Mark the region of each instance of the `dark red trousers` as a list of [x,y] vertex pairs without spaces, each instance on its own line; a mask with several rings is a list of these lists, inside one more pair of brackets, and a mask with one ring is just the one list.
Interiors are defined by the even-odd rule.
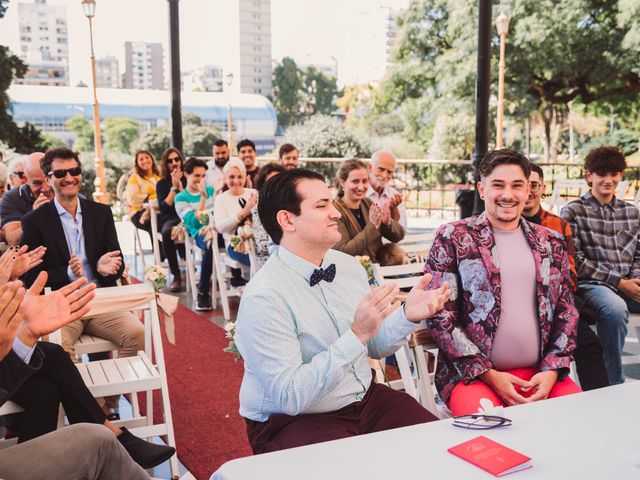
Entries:
[[384,385],[372,383],[362,400],[350,404],[334,412],[290,416],[282,414],[272,414],[266,422],[258,422],[246,419],[248,438],[254,454],[258,454],[370,433],[438,420],[438,418],[425,409],[408,394],[394,390]]

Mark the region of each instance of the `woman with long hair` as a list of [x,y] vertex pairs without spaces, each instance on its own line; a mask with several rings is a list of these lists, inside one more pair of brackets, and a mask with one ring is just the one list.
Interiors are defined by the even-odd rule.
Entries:
[[368,170],[364,162],[359,159],[355,158],[343,162],[336,176],[335,185],[339,192],[333,203],[342,216],[338,221],[339,230],[342,235],[342,240],[333,248],[354,256],[369,256],[373,263],[379,263],[379,253],[383,245],[382,241],[383,237],[392,242],[399,242],[404,238],[405,232],[403,227],[391,217],[389,203],[373,203],[366,195],[369,184]]
[[151,234],[151,226],[148,213],[143,206],[144,203],[157,198],[156,189],[156,185],[160,177],[158,168],[154,157],[152,153],[146,150],[139,150],[135,155],[134,172],[129,179],[126,189],[125,196],[127,205],[129,209],[129,215],[132,222],[136,227],[145,230]]
[[175,209],[175,196],[186,187],[186,179],[183,173],[184,157],[178,149],[171,147],[163,152],[161,159],[161,178],[156,184],[157,198],[160,210],[158,218],[158,228],[162,236],[162,248],[167,259],[172,276],[172,281],[170,287],[170,292],[179,292],[182,288],[182,280],[178,260],[178,250],[184,259],[185,252],[183,244],[177,244],[172,236],[172,231],[181,221]]

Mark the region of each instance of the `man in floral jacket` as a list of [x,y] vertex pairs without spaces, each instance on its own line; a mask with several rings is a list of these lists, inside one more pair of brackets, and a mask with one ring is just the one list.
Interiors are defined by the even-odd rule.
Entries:
[[515,405],[581,391],[567,376],[576,339],[577,315],[570,286],[569,261],[565,242],[561,235],[548,229],[526,221],[521,217],[529,192],[530,163],[526,157],[514,151],[500,150],[488,153],[480,164],[481,181],[477,184],[480,195],[485,202],[486,210],[482,215],[444,225],[439,230],[425,267],[434,277],[433,285],[446,280],[452,287],[452,296],[440,313],[426,321],[440,350],[436,384],[441,396],[455,415],[477,412],[480,398],[487,398],[497,405]]

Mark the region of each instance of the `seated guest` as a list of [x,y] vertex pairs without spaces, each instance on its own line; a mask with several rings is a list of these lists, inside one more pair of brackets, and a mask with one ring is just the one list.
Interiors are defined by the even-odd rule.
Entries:
[[286,170],[290,170],[298,167],[299,157],[299,153],[297,148],[293,145],[289,143],[284,143],[279,149],[279,159],[280,163]]
[[[574,356],[581,387],[584,391],[609,386],[606,368],[604,363],[602,347],[597,336],[585,321],[578,305],[579,297],[574,297],[580,314],[577,326],[577,343]],[[571,288],[575,295],[577,287],[577,276],[574,258],[575,251],[571,229],[567,222],[561,218],[543,209],[540,204],[546,190],[542,168],[535,163],[531,163],[531,173],[529,178],[530,192],[522,215],[526,220],[543,226],[555,231],[564,236],[567,247],[567,251],[569,259]]]
[[403,196],[399,191],[389,185],[393,178],[396,165],[396,159],[394,155],[387,151],[377,151],[372,154],[368,167],[369,175],[369,185],[366,196],[374,203],[382,205],[388,202],[391,213],[391,218],[401,224],[406,231],[407,223],[406,209],[403,203]]
[[365,196],[369,185],[369,179],[366,165],[360,159],[350,159],[342,163],[336,177],[336,186],[338,190],[338,195],[334,203],[341,215],[338,224],[342,239],[335,245],[335,249],[354,256],[368,255],[373,263],[380,263],[378,255],[382,245],[382,237],[392,242],[398,242],[404,238],[405,232],[403,227],[395,220],[391,218],[390,206],[388,202],[382,204],[374,203]]
[[157,198],[156,189],[156,185],[160,177],[157,165],[153,156],[149,151],[142,150],[135,153],[135,157],[134,172],[129,179],[126,188],[125,195],[131,221],[138,228],[151,233],[151,227],[149,219],[149,214],[143,206],[144,203]]
[[23,216],[49,202],[53,197],[53,192],[40,166],[40,162],[45,153],[36,152],[29,155],[24,162],[24,168],[26,184],[14,188],[5,195],[0,202],[0,225],[3,229],[7,242],[9,246],[18,245],[22,237],[21,220]]
[[[256,271],[262,267],[274,249],[275,245],[262,225],[258,213],[258,208],[257,204],[253,207],[251,216],[253,224],[253,232],[255,249],[256,263]],[[259,191],[268,180],[276,175],[285,171],[285,166],[271,161],[262,167],[256,181],[256,189]]]
[[[216,230],[223,234],[228,254],[230,258],[249,267],[250,263],[249,254],[236,252],[230,242],[231,237],[237,233],[239,227],[251,222],[251,210],[257,203],[257,191],[251,188],[245,188],[245,184],[247,175],[244,164],[240,160],[233,158],[224,166],[225,182],[228,190],[217,196],[215,200],[214,215]],[[232,269],[231,285],[236,287],[246,284],[239,269]]]
[[[82,168],[77,154],[65,147],[48,150],[40,162],[42,170],[49,180],[55,194],[54,199],[22,217],[23,242],[32,250],[40,246],[47,247],[42,263],[23,275],[26,284],[31,286],[40,271],[46,271],[48,275],[47,285],[54,290],[64,287],[80,277],[85,277],[100,287],[114,287],[124,272],[124,264],[110,207],[78,196],[82,181]],[[144,327],[138,318],[130,312],[116,312],[97,315],[70,323],[62,329],[62,347],[77,361],[74,344],[83,333],[97,336],[111,341],[120,347],[119,357],[135,356],[139,350],[144,350]],[[106,406],[113,410],[113,418],[117,418],[117,397],[108,397]]]
[[163,154],[161,160],[161,167],[162,177],[158,182],[156,186],[157,198],[160,210],[158,218],[158,228],[162,236],[162,249],[168,261],[172,277],[170,292],[179,292],[182,288],[182,282],[178,259],[177,250],[179,250],[183,259],[185,254],[184,245],[177,245],[172,237],[172,229],[182,221],[175,210],[175,197],[186,187],[186,178],[183,173],[184,158],[178,149],[170,147]]
[[562,211],[560,216],[570,224],[575,246],[575,259],[578,277],[578,294],[598,317],[597,329],[604,353],[604,358],[610,385],[623,383],[625,379],[622,367],[622,353],[626,336],[629,312],[640,313],[640,243],[638,239],[640,224],[640,213],[635,206],[615,197],[616,188],[622,179],[626,164],[624,155],[617,147],[605,146],[592,149],[585,158],[584,168],[586,180],[591,190],[570,203]]
[[579,388],[567,377],[572,353],[575,348],[577,314],[570,286],[569,260],[565,241],[561,235],[544,227],[528,222],[521,217],[529,192],[530,162],[525,156],[510,150],[497,150],[487,154],[480,163],[480,180],[477,187],[487,209],[481,215],[440,226],[424,270],[434,275],[433,285],[444,279],[455,285],[454,295],[439,314],[427,320],[427,325],[439,348],[436,385],[441,397],[456,416],[478,412],[481,398],[489,399],[493,404],[510,406],[578,392]]
[[246,187],[253,188],[259,172],[259,168],[256,162],[256,148],[254,142],[248,139],[243,139],[238,143],[237,148],[239,159],[245,164],[247,182]]
[[184,166],[184,173],[186,177],[186,187],[176,196],[175,201],[176,212],[183,222],[187,233],[194,239],[196,244],[202,251],[202,258],[196,305],[195,309],[199,311],[212,311],[212,301],[210,293],[213,255],[210,241],[207,236],[209,223],[209,216],[214,205],[214,188],[204,184],[207,168],[206,163],[202,160],[193,157],[188,159]]
[[279,247],[247,286],[241,298],[235,340],[244,360],[244,375],[240,391],[240,413],[246,420],[249,441],[255,454],[295,447],[431,421],[437,419],[408,394],[374,383],[367,357],[381,358],[395,352],[422,320],[438,311],[450,293],[445,284],[437,291],[425,290],[431,276],[424,276],[409,295],[403,308],[393,301],[399,290],[393,283],[370,289],[365,270],[354,258],[330,248],[341,238],[337,227],[340,214],[333,206],[331,194],[321,174],[305,169],[295,169],[279,174],[266,183],[260,192],[259,213],[265,229]]
[[9,164],[7,169],[9,177],[8,180],[8,187],[10,190],[19,188],[27,182],[25,171],[24,159],[21,157],[15,157]]
[[[47,280],[47,273],[42,271],[27,294],[19,281],[0,286],[0,366],[0,405],[7,400],[12,400],[25,409],[19,425],[18,443],[23,446],[13,450],[15,455],[32,455],[30,466],[16,465],[18,457],[12,456],[14,466],[4,469],[7,460],[3,450],[0,454],[0,469],[4,478],[34,478],[34,472],[47,472],[46,478],[77,478],[55,475],[72,469],[59,465],[70,463],[80,469],[85,462],[101,463],[97,458],[106,454],[123,465],[106,467],[113,472],[130,472],[136,478],[145,478],[120,449],[113,446],[104,452],[94,452],[87,458],[77,461],[72,458],[79,453],[74,451],[72,456],[63,455],[50,465],[41,465],[45,454],[44,449],[56,449],[53,443],[57,437],[61,442],[70,433],[80,434],[86,430],[91,437],[81,439],[85,442],[97,437],[116,438],[133,459],[144,468],[150,468],[165,461],[175,452],[175,448],[146,442],[134,436],[124,428],[119,428],[108,420],[87,388],[68,354],[58,345],[37,341],[40,336],[50,334],[61,326],[79,319],[89,311],[87,304],[93,297],[94,285],[81,278],[51,294],[39,296]],[[100,434],[91,428],[81,428],[65,434],[51,435],[50,440],[38,442],[33,439],[54,431],[57,426],[60,402],[71,424],[92,423],[104,430]],[[25,475],[7,477],[7,472],[21,472]],[[102,440],[106,447],[114,442]],[[69,439],[68,447],[78,442]],[[95,471],[89,477],[94,478]]]
[[224,187],[224,174],[222,170],[229,159],[230,154],[228,144],[225,140],[219,139],[214,143],[212,148],[213,160],[207,161],[207,166],[208,168],[205,183],[208,186],[214,187],[215,191],[219,193],[223,191]]

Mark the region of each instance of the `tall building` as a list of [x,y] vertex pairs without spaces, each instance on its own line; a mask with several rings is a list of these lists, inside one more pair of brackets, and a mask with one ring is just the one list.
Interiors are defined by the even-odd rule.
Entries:
[[271,20],[271,0],[237,0],[220,2],[218,19],[224,19],[216,36],[224,45],[227,58],[224,67],[224,74],[232,73],[234,77],[232,90],[244,93],[260,94],[266,96],[272,93]]
[[164,90],[165,88],[164,60],[163,47],[161,43],[138,42],[127,41],[125,44],[125,71],[122,77],[122,87],[127,89]]
[[400,29],[397,22],[399,17],[406,11],[403,9],[395,9],[389,8],[386,20],[386,68],[388,68],[395,63],[394,56],[396,43],[398,40]]
[[207,65],[195,69],[182,75],[182,90],[187,91],[212,92],[223,92],[223,71],[221,67],[213,65]]
[[35,0],[34,3],[18,3],[20,49],[19,56],[28,66],[28,71],[24,78],[14,80],[18,84],[56,86],[69,86],[69,61],[66,7],[58,5],[47,5],[46,0]]
[[119,64],[117,58],[114,56],[107,56],[96,60],[96,83],[98,88],[119,88],[120,84],[120,79]]

